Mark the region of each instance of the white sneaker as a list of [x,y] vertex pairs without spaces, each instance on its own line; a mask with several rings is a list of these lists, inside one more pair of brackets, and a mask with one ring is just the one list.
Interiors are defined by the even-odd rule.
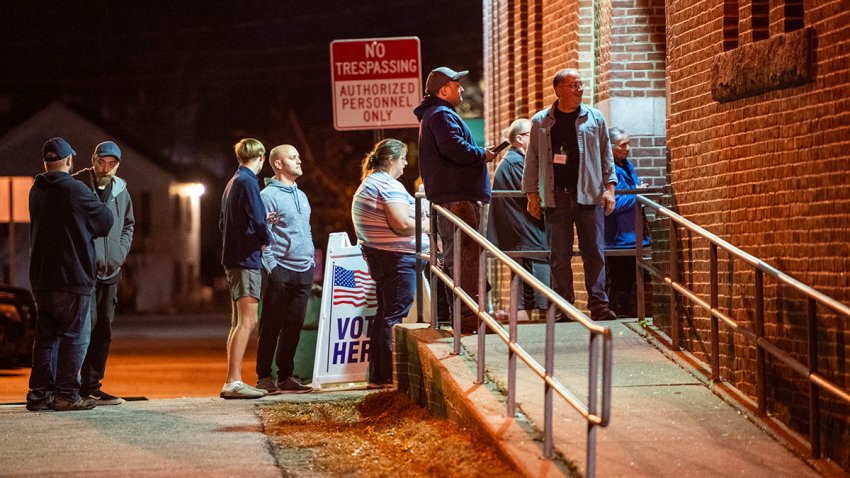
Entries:
[[267,392],[250,386],[240,381],[225,385],[220,393],[220,397],[226,399],[251,399],[260,398],[266,395]]

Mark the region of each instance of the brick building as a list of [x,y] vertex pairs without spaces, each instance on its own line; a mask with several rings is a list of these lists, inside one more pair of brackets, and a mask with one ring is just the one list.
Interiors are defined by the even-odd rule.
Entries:
[[[559,68],[579,68],[585,81],[585,102],[605,112],[610,126],[622,127],[632,137],[633,157],[639,175],[653,186],[665,186],[668,193],[661,201],[700,226],[840,302],[850,305],[850,191],[847,175],[850,147],[850,0],[484,0],[485,100],[485,130],[489,143],[497,142],[501,129],[518,117],[529,117],[555,100],[551,79]],[[765,333],[770,340],[805,364],[807,360],[806,299],[787,287],[765,279]],[[809,431],[807,380],[769,356],[766,362],[766,407],[769,413],[805,438]],[[817,333],[820,373],[846,391],[850,388],[850,320],[818,309]],[[741,329],[753,330],[755,275],[750,267],[720,254],[719,308],[734,318]],[[720,375],[749,396],[756,397],[756,347],[737,332],[721,327]],[[822,453],[847,468],[850,464],[850,407],[822,390],[820,418]],[[708,242],[680,231],[678,264],[685,284],[706,299],[709,294]],[[708,315],[701,308],[682,306],[682,346],[707,363],[710,349]],[[664,228],[653,228],[653,255],[661,269],[668,270]],[[655,325],[671,335],[670,308],[656,307],[668,289],[656,286]]]

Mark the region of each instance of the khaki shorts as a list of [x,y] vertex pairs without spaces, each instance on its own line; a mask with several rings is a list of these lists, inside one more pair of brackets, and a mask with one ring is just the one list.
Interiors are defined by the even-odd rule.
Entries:
[[232,300],[236,301],[241,297],[251,297],[260,300],[262,297],[262,287],[263,283],[261,270],[257,269],[233,268],[225,268],[226,275]]

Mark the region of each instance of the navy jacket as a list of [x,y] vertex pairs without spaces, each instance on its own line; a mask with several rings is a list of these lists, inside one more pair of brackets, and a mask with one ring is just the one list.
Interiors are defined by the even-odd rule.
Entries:
[[[614,211],[610,215],[605,217],[605,248],[632,248],[636,247],[635,238],[635,224],[634,215],[635,195],[617,195]],[[615,189],[634,189],[641,183],[632,165],[627,159],[623,164],[615,163],[615,169],[618,181]],[[649,231],[644,229],[643,246],[649,246],[650,242]]]
[[[487,237],[494,244],[505,250],[516,250],[531,251],[548,250],[549,246],[544,223],[542,219],[536,219],[527,212],[527,200],[524,196],[514,198],[493,198],[489,210]],[[521,187],[524,164],[524,154],[516,148],[511,148],[497,167],[494,177],[493,190],[499,190],[520,191]]]
[[223,234],[222,266],[229,268],[262,269],[261,247],[269,244],[268,232],[265,221],[266,211],[260,197],[259,179],[251,170],[241,165],[228,183],[222,197],[222,206],[219,227]]
[[479,201],[487,203],[490,199],[490,181],[487,166],[485,149],[476,145],[469,129],[449,102],[434,96],[426,96],[414,112],[420,122],[419,137],[419,167],[427,198],[438,205],[454,201]]
[[95,282],[95,266],[96,258],[94,238],[106,236],[113,224],[113,214],[97,195],[66,172],[52,171],[36,176],[29,198],[30,219],[30,282],[34,291],[65,292],[83,295],[92,293]]

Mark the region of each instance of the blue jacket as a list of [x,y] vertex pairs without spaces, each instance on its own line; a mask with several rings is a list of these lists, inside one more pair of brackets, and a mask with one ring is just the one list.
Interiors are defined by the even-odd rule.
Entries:
[[490,199],[490,181],[487,166],[485,149],[476,145],[469,129],[449,102],[434,96],[427,96],[413,112],[420,121],[419,138],[419,167],[427,198],[436,204],[442,204],[454,201],[479,201],[487,203]]
[[261,247],[269,244],[269,238],[265,220],[266,212],[260,197],[259,179],[251,170],[244,166],[240,166],[228,183],[222,197],[222,207],[219,224],[219,228],[223,233],[222,265],[227,268],[262,269]]
[[[634,208],[636,200],[634,195],[617,195],[615,209],[610,215],[605,217],[605,248],[635,248],[635,231]],[[614,163],[618,181],[615,189],[634,189],[639,185],[640,181],[631,163],[626,159],[623,164]],[[643,246],[648,246],[650,243],[649,230],[644,230]]]
[[91,294],[95,284],[95,266],[96,256],[94,238],[107,236],[114,221],[113,214],[97,195],[66,172],[53,171],[41,174],[36,177],[29,196],[30,224],[30,280],[32,289],[37,291],[68,292],[81,295]]

